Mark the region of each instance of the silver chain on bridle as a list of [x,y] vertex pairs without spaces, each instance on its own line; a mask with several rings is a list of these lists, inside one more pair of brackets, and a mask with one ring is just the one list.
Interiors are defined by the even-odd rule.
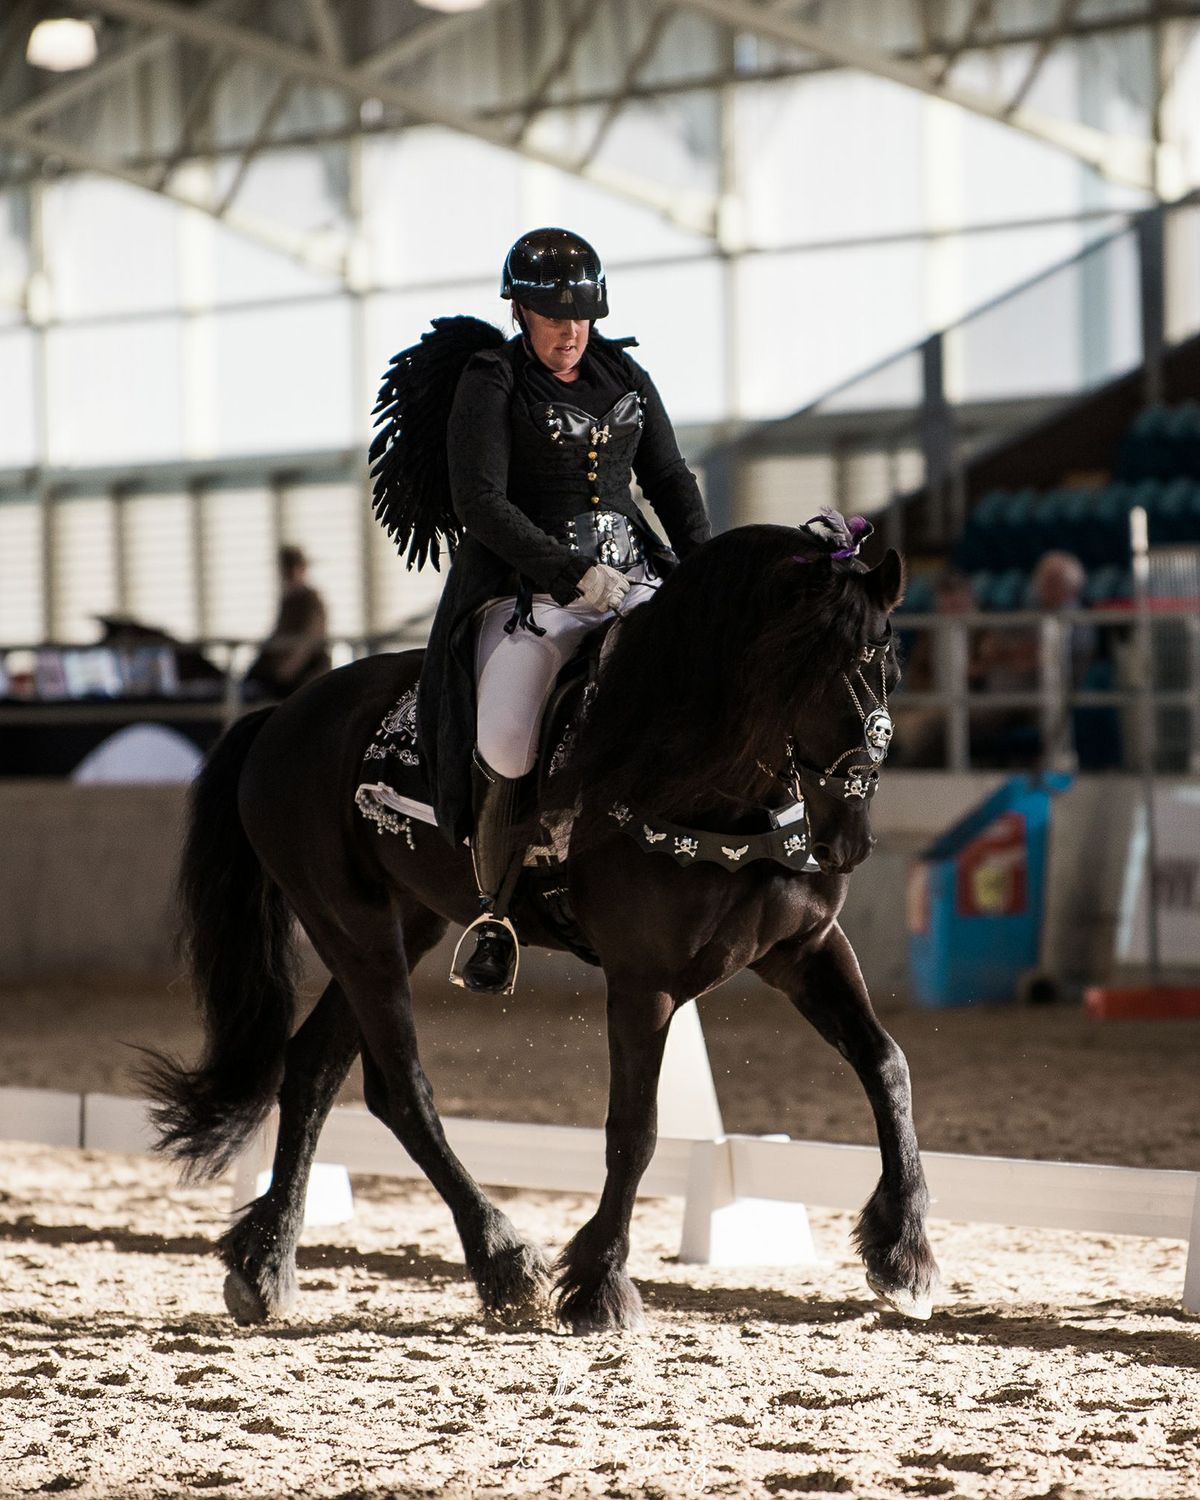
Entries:
[[[864,694],[868,695],[874,706],[865,709],[850,675],[845,672],[840,674],[852,702],[863,724],[863,743],[848,748],[821,772],[814,767],[806,767],[817,779],[817,784],[824,787],[831,781],[842,783],[842,797],[847,800],[864,800],[873,795],[879,780],[879,769],[886,758],[894,731],[887,698],[887,657],[891,644],[890,638],[881,642],[870,642],[861,647],[854,674]],[[867,681],[863,669],[875,661],[878,656],[880,670],[880,691],[877,695]],[[863,756],[865,751],[866,760],[850,764],[845,775],[838,776],[838,769],[846,762]]]

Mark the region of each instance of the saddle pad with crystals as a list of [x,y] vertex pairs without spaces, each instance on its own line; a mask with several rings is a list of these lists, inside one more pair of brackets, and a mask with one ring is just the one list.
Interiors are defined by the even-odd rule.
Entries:
[[[384,716],[363,756],[362,779],[354,799],[361,814],[376,825],[377,831],[404,835],[410,847],[414,847],[413,821],[437,827],[436,815],[417,746],[416,710],[417,686],[410,687]],[[566,857],[570,831],[569,822],[545,830],[545,842],[532,844],[526,852],[525,865],[542,867],[560,864]],[[561,742],[555,746],[555,754],[561,758],[569,744],[570,725],[560,730]]]
[[398,700],[383,718],[364,754],[362,770],[363,780],[356,791],[355,802],[361,813],[376,825],[379,832],[403,833],[412,847],[412,820],[436,826],[436,818],[417,748],[416,717],[417,686],[413,685]]

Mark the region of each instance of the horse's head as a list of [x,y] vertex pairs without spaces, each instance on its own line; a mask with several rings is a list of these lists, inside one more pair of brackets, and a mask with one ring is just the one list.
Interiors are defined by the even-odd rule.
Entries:
[[804,795],[812,854],[824,873],[847,873],[867,858],[874,843],[870,823],[870,804],[894,733],[887,701],[900,676],[888,618],[903,594],[903,569],[898,552],[890,549],[875,569],[855,565],[851,585],[861,593],[861,609],[846,609],[845,620],[854,623],[853,638],[847,638],[841,658],[827,662],[824,682],[792,733],[792,761]]

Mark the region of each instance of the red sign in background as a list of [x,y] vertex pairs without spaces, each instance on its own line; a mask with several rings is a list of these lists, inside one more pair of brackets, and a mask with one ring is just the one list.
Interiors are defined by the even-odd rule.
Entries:
[[999,816],[956,855],[955,890],[956,914],[963,916],[1002,916],[1023,914],[1028,908],[1028,861],[1026,819],[1023,813],[1011,811]]

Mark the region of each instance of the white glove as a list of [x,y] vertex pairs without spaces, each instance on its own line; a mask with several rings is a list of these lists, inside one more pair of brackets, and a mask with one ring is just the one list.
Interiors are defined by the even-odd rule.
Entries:
[[615,609],[629,591],[630,584],[624,575],[609,565],[598,563],[590,566],[577,585],[584,601],[593,608],[604,611]]

